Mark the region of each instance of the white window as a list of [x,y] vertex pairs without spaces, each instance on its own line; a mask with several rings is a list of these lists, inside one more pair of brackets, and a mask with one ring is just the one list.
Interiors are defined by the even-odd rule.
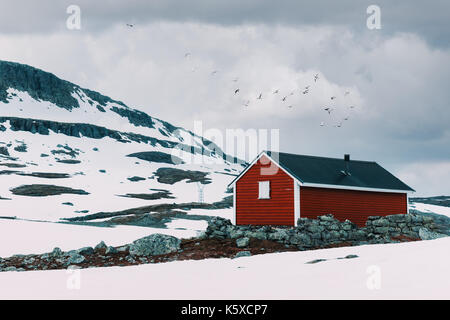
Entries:
[[270,181],[260,181],[259,184],[259,194],[258,199],[270,199]]

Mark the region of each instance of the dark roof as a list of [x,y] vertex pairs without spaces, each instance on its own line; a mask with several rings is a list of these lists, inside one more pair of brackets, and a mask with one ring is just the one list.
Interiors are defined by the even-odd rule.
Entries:
[[348,161],[348,172],[351,174],[345,174],[346,168],[346,160],[342,159],[282,153],[278,153],[267,151],[266,153],[277,162],[284,169],[303,183],[307,183],[368,188],[415,191],[375,162],[354,160]]

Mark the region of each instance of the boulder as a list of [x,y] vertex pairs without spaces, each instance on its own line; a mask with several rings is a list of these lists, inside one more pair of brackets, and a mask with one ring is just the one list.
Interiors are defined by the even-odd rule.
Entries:
[[433,232],[425,228],[420,228],[419,231],[419,237],[423,240],[432,240],[444,237],[448,236],[447,235],[436,232]]
[[67,262],[68,265],[77,264],[78,264],[82,263],[86,261],[86,258],[82,255],[78,253],[74,253],[72,254],[71,254]]
[[105,251],[105,254],[114,254],[118,253],[118,250],[115,248],[111,246],[108,246]]
[[50,256],[55,257],[53,258],[60,257],[63,255],[63,251],[58,247],[55,247],[51,253],[50,252]]
[[237,253],[234,257],[235,258],[246,257],[251,256],[251,252],[249,251],[241,251]]
[[106,249],[107,247],[107,246],[104,241],[102,241],[96,245],[94,249],[95,250]]
[[249,244],[249,238],[247,237],[242,237],[244,238],[240,238],[236,240],[236,244],[238,248],[243,248],[248,246]]
[[326,214],[328,215],[323,215],[318,217],[318,219],[322,221],[333,222],[337,222],[337,221],[332,214]]
[[373,220],[372,222],[372,226],[379,227],[385,227],[389,226],[389,220],[385,218],[380,218],[376,220]]
[[75,251],[79,254],[84,255],[90,255],[94,253],[94,249],[91,247],[85,247],[81,248]]
[[149,256],[167,254],[179,250],[181,242],[178,238],[169,235],[157,234],[152,234],[152,235],[139,239],[135,241],[129,245],[129,253],[134,256]]

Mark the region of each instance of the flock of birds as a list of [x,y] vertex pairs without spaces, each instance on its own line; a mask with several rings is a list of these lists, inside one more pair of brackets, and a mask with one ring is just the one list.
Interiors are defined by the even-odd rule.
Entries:
[[[323,106],[322,109],[325,112],[330,116],[336,109],[336,108],[333,102],[337,101],[337,96],[330,96],[330,106]],[[296,94],[295,90],[286,95],[282,95],[280,99],[282,103],[286,103],[289,109],[295,108],[293,104],[288,103],[288,98]],[[281,95],[281,89],[277,89],[272,92],[263,94],[263,92],[261,92],[255,97],[254,101],[263,100],[267,94],[277,95]],[[241,93],[241,89],[238,84],[240,78],[236,77],[231,80],[236,84],[233,92],[235,97]],[[338,128],[342,127],[344,122],[350,119],[349,115],[345,115],[341,120],[331,126]],[[299,94],[306,95],[310,92],[311,87],[310,83],[302,89],[300,89]],[[252,102],[252,100],[247,99],[242,102],[243,107],[248,107]],[[315,84],[319,81],[320,77],[318,73],[314,75],[313,80]],[[215,75],[220,71],[214,70],[210,72],[211,77]],[[323,127],[327,126],[326,121],[321,121],[319,126]],[[191,55],[190,51],[184,54],[185,59],[189,58]],[[356,107],[350,104],[346,111],[351,110]],[[350,95],[350,91],[344,91],[344,97]],[[197,71],[198,67],[194,66],[191,70],[193,72]]]
[[[323,111],[328,113],[329,117],[332,113],[336,108],[333,103],[338,98],[335,96],[330,96],[330,105],[321,107]],[[289,109],[295,108],[293,104],[288,103],[288,97],[295,95],[295,91],[291,91],[288,95],[283,95],[280,99],[282,103],[286,103]],[[236,84],[239,82],[239,78],[237,77],[232,79],[232,82],[236,83],[234,91],[235,96],[241,94],[241,88]],[[346,115],[339,121],[332,126],[338,128],[342,127],[344,122],[349,120],[349,116]],[[303,95],[307,95],[310,91],[311,85],[309,84],[302,89],[301,88],[299,93]],[[244,107],[248,107],[252,101],[248,99],[245,99],[242,104]],[[260,92],[254,100],[263,100],[263,92]],[[318,82],[320,78],[318,73],[313,76],[314,83]],[[277,89],[272,92],[272,95],[277,95],[281,94],[281,90]],[[189,58],[192,54],[189,52],[187,52],[183,55],[185,59]],[[212,76],[216,75],[220,70],[214,70],[209,74]],[[319,126],[323,127],[327,126],[326,121],[321,121]],[[192,72],[196,72],[199,68],[197,66],[193,66],[191,70]],[[125,25],[129,28],[133,28],[135,25],[128,23]],[[344,91],[344,97],[350,95],[350,91]],[[352,105],[345,111],[351,110],[356,107]]]

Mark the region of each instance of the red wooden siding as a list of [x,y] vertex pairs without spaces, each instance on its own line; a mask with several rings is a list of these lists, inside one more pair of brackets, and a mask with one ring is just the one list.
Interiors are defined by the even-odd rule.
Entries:
[[[293,179],[281,169],[278,169],[276,173],[272,175],[261,175],[261,168],[269,166],[260,163],[262,158],[264,164],[270,161],[264,156],[258,161],[242,176],[237,181],[235,185],[236,189],[236,225],[294,225],[294,190]],[[270,181],[270,199],[258,199],[258,181]]]
[[346,190],[323,188],[300,187],[300,217],[315,218],[318,216],[331,213],[339,220],[344,221],[346,218],[360,226],[364,226],[368,216],[383,216],[395,214],[407,214],[407,200],[406,193],[397,193],[375,192]]

